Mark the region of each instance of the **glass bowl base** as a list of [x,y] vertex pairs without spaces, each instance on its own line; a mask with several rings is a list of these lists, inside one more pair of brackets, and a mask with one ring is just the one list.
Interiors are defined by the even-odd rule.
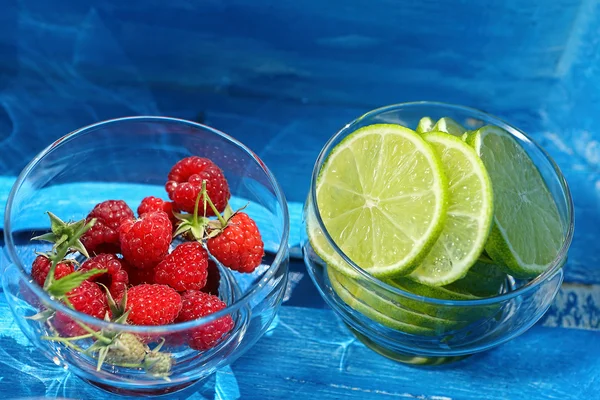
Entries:
[[384,347],[373,341],[348,325],[351,332],[365,345],[372,350],[383,356],[398,362],[411,365],[420,366],[432,366],[443,365],[459,361],[469,357],[471,355],[455,356],[425,356],[404,352],[402,352]]
[[87,379],[83,379],[84,381],[109,393],[123,396],[140,397],[155,397],[174,393],[185,389],[197,383],[199,380],[184,383],[177,385],[165,387],[155,388],[150,387],[146,388],[141,387],[137,388],[124,388],[98,382]]

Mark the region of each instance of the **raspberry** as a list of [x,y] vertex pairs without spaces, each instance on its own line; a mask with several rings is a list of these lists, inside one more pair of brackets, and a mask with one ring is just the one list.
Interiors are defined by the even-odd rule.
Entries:
[[215,262],[209,259],[208,263],[207,274],[207,281],[205,286],[201,290],[206,293],[208,293],[217,296],[219,295],[220,277],[220,272]]
[[174,228],[178,221],[173,212],[178,210],[173,208],[173,202],[169,202],[153,196],[150,196],[143,199],[139,206],[137,210],[139,217],[146,213],[156,211],[164,211],[168,216]]
[[[39,285],[43,287],[47,276],[51,266],[51,261],[46,256],[42,255],[38,255],[32,264],[31,275],[34,281]],[[56,267],[54,273],[55,281],[75,271],[72,262],[60,262]]]
[[146,356],[148,347],[136,336],[127,332],[122,332],[117,336],[109,347],[105,361],[110,363],[117,364],[129,363],[130,364],[140,364]]
[[207,247],[211,254],[224,265],[234,270],[241,272],[252,272],[261,262],[264,252],[264,247],[259,230],[254,221],[245,213],[239,212],[232,216],[227,225],[220,234],[207,240]]
[[162,211],[144,213],[138,220],[128,220],[124,221],[120,228],[120,235],[121,251],[125,259],[134,267],[142,269],[152,268],[158,264],[167,254],[172,238],[172,225],[166,213]]
[[144,361],[144,366],[146,371],[152,375],[157,376],[168,376],[170,372],[171,368],[173,364],[173,360],[171,354],[167,353],[163,353],[152,351],[146,354]]
[[114,299],[120,299],[126,289],[129,282],[128,275],[122,264],[125,263],[113,254],[100,254],[85,261],[78,270],[81,272],[85,272],[94,269],[105,269],[108,271],[103,274],[96,274],[89,278],[90,281],[101,283],[106,286]]
[[[217,297],[200,291],[191,290],[182,293],[182,308],[176,322],[184,322],[194,320],[208,315],[226,308],[226,304]],[[190,347],[197,350],[206,350],[215,346],[224,335],[231,331],[234,325],[233,320],[229,314],[216,320],[193,329],[189,332],[187,340]]]
[[129,263],[125,263],[127,264],[123,266],[128,273],[129,281],[129,286],[135,286],[143,284],[154,284],[154,268],[150,268],[144,269],[134,268],[129,265]]
[[119,234],[119,226],[124,220],[134,218],[133,212],[125,202],[121,200],[107,200],[96,205],[86,218],[86,222],[89,222],[92,218],[96,218],[96,224],[81,237],[81,241],[90,254],[111,253],[120,253]]
[[[221,169],[208,159],[195,156],[182,159],[173,166],[168,176],[168,180],[165,187],[168,193],[170,198],[178,209],[192,213],[198,196],[201,192],[203,179],[205,180],[208,195],[212,200],[219,212],[224,210],[230,197],[229,187]],[[207,207],[206,214],[208,217],[214,215],[213,211]],[[204,210],[200,207],[200,214]]]
[[[103,320],[108,308],[106,297],[104,293],[97,284],[89,281],[83,281],[81,285],[67,293],[67,297],[74,309],[78,311]],[[54,325],[58,332],[63,336],[77,336],[89,333],[79,325],[75,320],[63,313],[57,312],[54,318]]]
[[154,282],[158,284],[166,284],[178,291],[183,291],[193,289],[199,290],[205,286],[207,279],[208,255],[207,253],[199,242],[186,242],[179,245],[162,261],[155,267]]
[[128,316],[128,320],[131,324],[140,325],[165,325],[173,323],[181,310],[182,304],[181,296],[173,289],[166,285],[148,284],[142,284],[129,289],[127,293],[127,304],[126,309],[130,311]]

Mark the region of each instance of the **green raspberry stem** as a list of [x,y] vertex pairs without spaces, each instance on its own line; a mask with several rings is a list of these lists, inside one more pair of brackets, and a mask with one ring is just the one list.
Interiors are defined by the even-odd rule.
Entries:
[[223,218],[220,212],[219,212],[214,204],[208,195],[206,187],[206,180],[203,180],[202,185],[202,194],[206,203],[207,201],[213,212],[217,217],[222,226],[226,226],[227,225],[227,221]]
[[84,352],[85,350],[78,346],[72,343],[71,342],[72,338],[51,337],[49,336],[42,336],[40,337],[43,341],[44,340],[52,341],[62,343],[70,347],[79,352]]

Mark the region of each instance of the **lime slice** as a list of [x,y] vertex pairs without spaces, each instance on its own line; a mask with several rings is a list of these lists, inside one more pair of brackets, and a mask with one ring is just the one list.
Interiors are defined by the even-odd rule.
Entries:
[[[402,296],[393,293],[362,279],[354,279],[343,275],[332,268],[327,268],[328,276],[332,287],[335,292],[349,307],[369,318],[390,328],[413,334],[430,335],[446,333],[463,327],[481,318],[493,315],[499,307],[481,306],[449,306],[432,304]],[[464,279],[446,287],[431,287],[423,285],[405,278],[400,278],[385,281],[389,284],[417,295],[446,300],[473,300],[482,298],[479,294],[490,296],[498,294],[501,290],[506,276],[497,268],[478,264],[472,268]],[[468,292],[472,287],[477,294]]]
[[459,138],[440,132],[430,132],[422,136],[434,149],[442,161],[449,184],[449,195],[447,216],[445,225],[440,236],[419,267],[410,274],[410,278],[426,285],[441,286],[449,284],[465,276],[470,267],[475,264],[484,248],[490,232],[493,214],[493,197],[491,183],[487,172],[481,160],[473,149]]
[[369,318],[390,328],[413,334],[427,335],[429,336],[452,329],[458,322],[424,314],[403,306],[404,299],[396,295],[394,299],[384,295],[381,289],[369,289],[368,285],[347,277],[331,268],[327,268],[330,282],[332,287],[336,293],[348,306]]
[[[437,287],[424,285],[407,278],[397,278],[386,282],[400,289],[421,296],[445,300],[456,301],[475,300],[500,294],[507,274],[492,277],[472,272],[480,264],[476,264],[464,278],[449,285]],[[404,302],[405,306],[409,307],[418,312],[456,322],[454,329],[482,318],[494,315],[499,309],[498,304],[470,306],[444,306],[407,299]],[[501,275],[501,271],[497,266],[494,271]]]
[[418,133],[423,133],[431,131],[433,127],[435,124],[433,120],[429,117],[424,117],[420,119],[416,129],[417,134]]
[[493,264],[484,263],[480,261],[473,265],[469,270],[465,277],[446,286],[445,288],[456,293],[462,293],[467,295],[471,295],[483,298],[498,295],[506,282],[507,275],[501,267]]
[[520,278],[534,277],[544,271],[556,257],[563,241],[563,228],[557,206],[538,169],[525,150],[511,135],[501,128],[487,125],[468,135],[467,142],[477,151],[486,167],[492,181],[495,201],[494,222],[485,250],[494,261],[508,267],[513,275]]
[[455,136],[461,136],[468,130],[457,122],[452,119],[448,117],[443,117],[437,121],[430,131],[438,131],[448,133]]
[[478,261],[489,264],[494,264],[494,262],[484,249],[484,251],[480,254]]
[[[447,181],[440,161],[431,147],[415,132],[399,125],[387,124],[376,124],[361,128],[348,136],[331,151],[320,172],[316,185],[317,203],[323,223],[332,239],[348,258],[374,276],[385,277],[407,274],[416,267],[440,235],[445,222],[448,192]],[[351,276],[356,274],[330,246],[315,222],[314,212],[308,211],[307,230],[313,250],[328,264]]]

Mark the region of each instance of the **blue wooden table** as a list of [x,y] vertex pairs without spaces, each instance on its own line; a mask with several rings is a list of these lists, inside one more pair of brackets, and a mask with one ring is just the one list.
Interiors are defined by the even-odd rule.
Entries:
[[[598,0],[494,0],[490,2],[435,0],[417,2],[388,0],[275,1],[210,0],[195,5],[185,0],[132,2],[5,0],[0,15],[0,198],[2,207],[13,179],[32,156],[55,139],[76,128],[105,119],[129,115],[166,115],[200,121],[229,133],[251,147],[274,172],[287,193],[292,217],[292,243],[298,244],[301,205],[306,194],[312,165],[325,141],[344,124],[368,110],[391,103],[427,99],[474,106],[505,118],[529,133],[554,157],[569,181],[575,202],[576,232],[566,268],[565,284],[546,317],[527,333],[498,348],[452,365],[427,368],[408,367],[382,358],[354,340],[319,297],[299,260],[292,261],[290,286],[278,320],[250,352],[211,379],[171,398],[200,399],[340,398],[371,399],[600,399],[600,253],[597,244],[600,222],[600,130],[600,4]],[[17,329],[2,297],[0,307],[0,396],[6,398],[109,398],[40,356]]]

